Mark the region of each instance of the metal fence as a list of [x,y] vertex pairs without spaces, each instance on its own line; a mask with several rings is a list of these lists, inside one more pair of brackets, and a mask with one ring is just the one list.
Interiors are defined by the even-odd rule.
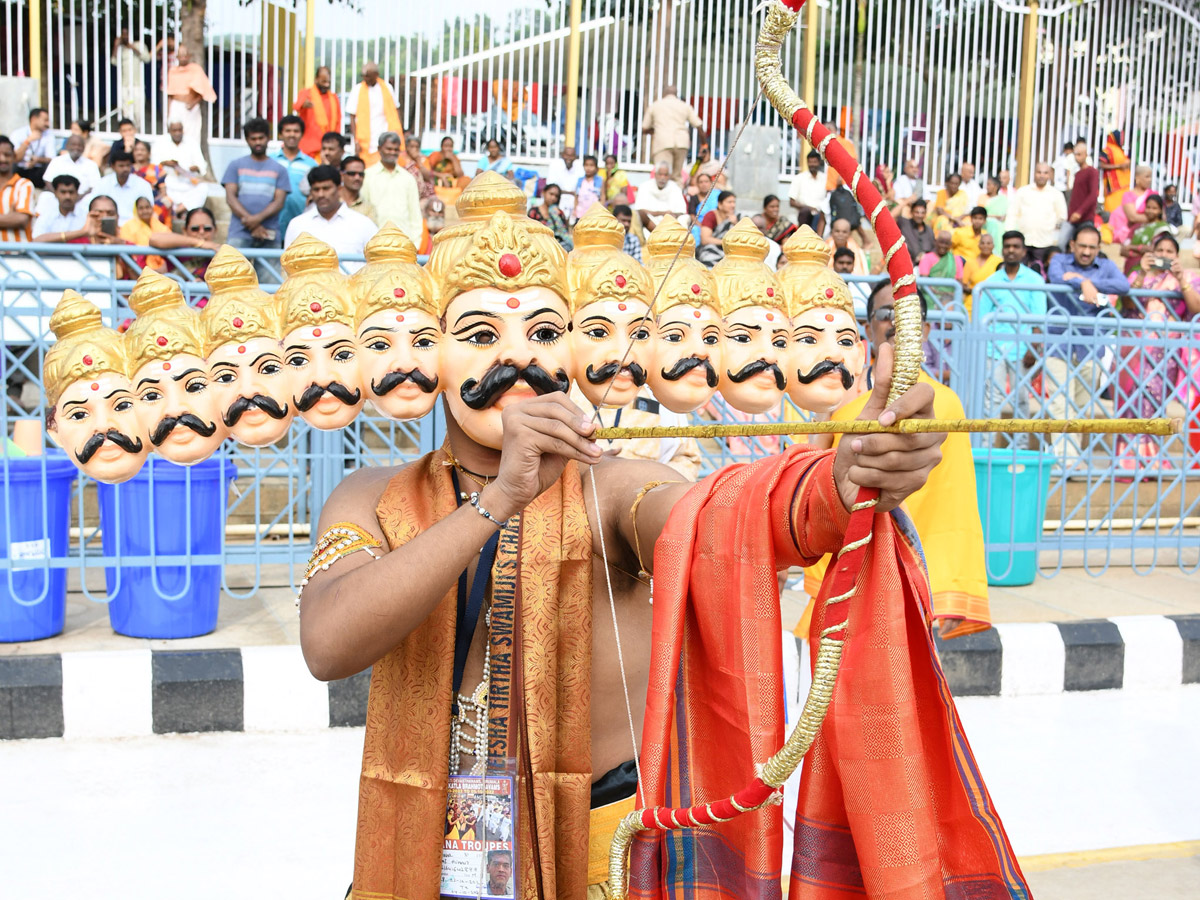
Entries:
[[[1112,129],[1122,129],[1133,161],[1156,167],[1156,186],[1177,181],[1188,199],[1200,160],[1200,96],[1194,89],[1194,74],[1200,67],[1200,21],[1190,0],[1042,0],[1026,46],[1032,4],[1012,0],[830,0],[818,4],[815,34],[802,27],[784,49],[784,70],[794,85],[803,85],[806,52],[812,46],[816,72],[811,100],[824,120],[843,129],[858,145],[866,170],[914,157],[931,185],[966,158],[988,174],[1016,165],[1023,62],[1029,63],[1032,163],[1057,157],[1063,142],[1083,135],[1097,149]],[[452,8],[408,3],[400,16],[393,0],[311,0],[315,59],[329,66],[347,118],[346,98],[367,59],[377,61],[398,102],[402,125],[434,144],[438,134],[452,134],[468,154],[480,152],[487,137],[499,137],[507,154],[525,162],[550,159],[567,138],[589,153],[612,150],[628,165],[648,164],[648,144],[639,130],[645,109],[671,83],[698,110],[712,136],[714,153],[723,154],[737,125],[749,114],[758,122],[783,124],[757,97],[752,68],[753,43],[763,10],[757,0],[580,0],[577,133],[565,136],[571,0],[466,2]],[[164,131],[163,71],[171,50],[158,41],[180,37],[181,4],[142,0],[0,0],[7,36],[0,49],[0,75],[28,72],[28,3],[40,4],[48,102],[57,128],[88,115],[110,131],[120,116],[121,76],[111,59],[115,39],[125,27],[151,58],[130,71],[145,100],[137,105],[148,133]],[[289,111],[297,89],[312,80],[304,69],[307,3],[278,0],[207,0],[208,44],[202,59],[219,94],[208,121],[211,139],[240,138],[241,123],[255,114],[274,120]],[[788,131],[779,171],[790,176],[800,162],[800,143]]]
[[[1035,443],[1031,457],[979,434],[974,441],[991,574],[1001,578],[1020,553],[1032,554],[1044,576],[1080,564],[1096,575],[1111,565],[1132,565],[1143,574],[1166,564],[1192,573],[1200,567],[1200,351],[1200,324],[1123,318],[1110,309],[1097,317],[1032,316],[1013,309],[1010,293],[982,320],[966,315],[960,286],[951,282],[921,281],[943,299],[930,314],[932,332],[927,354],[960,398],[968,416],[994,416],[1020,411],[1016,398],[1027,397],[1032,415],[1089,416],[1172,416],[1183,420],[1183,434],[1156,440],[1147,453],[1116,436],[1069,437],[1056,444]],[[223,563],[223,589],[241,597],[259,588],[264,565],[288,564],[293,585],[311,546],[311,529],[325,499],[347,472],[361,466],[398,464],[437,447],[445,433],[440,411],[417,422],[398,423],[365,414],[341,432],[319,432],[297,420],[284,442],[257,450],[227,442],[219,457],[238,472],[225,506],[226,525],[218,552],[120,554],[105,550],[93,481],[81,475],[73,486],[70,516],[71,539],[66,555],[29,562],[0,547],[0,565],[11,588],[14,573],[33,567],[76,570],[88,597],[103,602],[107,593],[96,586],[99,573],[133,565],[191,567]],[[108,247],[23,247],[24,257],[11,254],[18,245],[0,246],[0,301],[4,375],[39,391],[42,358],[52,339],[46,323],[63,289],[77,289],[102,306],[108,324],[116,326],[130,316],[125,299],[134,283],[114,277],[113,265],[146,250]],[[703,471],[779,451],[782,442],[760,438],[702,442]],[[997,361],[1019,345],[1037,348],[1034,366],[1015,365],[1007,383],[991,394],[986,390]],[[7,435],[15,420],[41,417],[41,409],[22,406],[20,392],[9,389],[0,421]],[[1037,503],[1045,506],[1027,535],[1006,530],[1004,524]],[[716,400],[700,417],[726,422],[764,420],[735,413]],[[15,518],[32,512],[5,502],[0,524],[10,536]],[[1070,344],[1077,350],[1069,362],[1055,370],[1044,361]],[[193,303],[208,291],[203,282],[183,279],[183,290]],[[190,272],[188,256],[155,249],[181,272]],[[1031,500],[1014,475],[1028,470],[1037,475]],[[1175,298],[1150,292],[1134,292],[1138,300]],[[277,257],[279,251],[247,251],[252,257]],[[849,277],[857,290],[875,279]],[[0,487],[11,498],[7,466]],[[44,524],[49,514],[44,507],[31,513]],[[802,417],[794,408],[784,407],[778,416]],[[974,514],[970,498],[962,498],[965,515]],[[241,565],[235,585],[226,576]],[[253,566],[254,577],[244,580],[245,566]],[[1086,390],[1072,389],[1086,377]]]

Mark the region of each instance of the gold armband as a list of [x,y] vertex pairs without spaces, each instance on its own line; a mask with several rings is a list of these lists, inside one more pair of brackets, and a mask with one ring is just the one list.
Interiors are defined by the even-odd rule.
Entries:
[[640,489],[631,505],[630,514],[633,530],[635,549],[639,569],[638,578],[651,578],[651,574],[645,568],[641,551],[636,519],[639,506],[647,494],[658,487],[668,484],[676,484],[684,482],[665,480],[650,481]]
[[382,544],[366,531],[353,523],[341,522],[333,525],[318,538],[308,562],[297,594],[296,605],[298,610],[303,589],[317,572],[327,570],[331,564],[360,550],[365,550],[374,560],[380,558],[373,550]]

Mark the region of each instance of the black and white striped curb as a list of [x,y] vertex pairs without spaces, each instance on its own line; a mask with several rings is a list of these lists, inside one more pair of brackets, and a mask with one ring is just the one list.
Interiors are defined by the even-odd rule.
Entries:
[[[288,731],[364,724],[370,672],[326,684],[311,678],[298,646],[278,646],[199,651],[149,650],[71,652],[55,655],[0,657],[0,739],[122,737],[167,733],[218,731]],[[1200,683],[1200,615],[1138,616],[1064,623],[1003,624],[978,634],[937,644],[943,667],[955,696],[1014,696],[1125,688],[1165,688]]]

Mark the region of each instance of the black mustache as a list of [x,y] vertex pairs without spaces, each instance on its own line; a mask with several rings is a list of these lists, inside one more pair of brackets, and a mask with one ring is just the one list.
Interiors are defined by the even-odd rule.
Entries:
[[300,398],[295,400],[298,411],[306,412],[315,406],[327,392],[332,395],[346,405],[351,406],[355,405],[361,400],[361,391],[356,389],[352,391],[344,385],[335,381],[325,385],[311,384],[302,394]]
[[815,365],[811,371],[805,374],[797,370],[797,378],[800,383],[806,385],[831,372],[839,372],[844,389],[848,390],[852,387],[854,379],[844,364],[828,360],[822,360]]
[[253,408],[258,408],[265,412],[272,418],[278,420],[284,418],[288,412],[288,408],[286,404],[282,407],[273,399],[262,394],[258,394],[251,397],[237,397],[223,416],[224,424],[228,427],[233,427],[240,419],[244,413]]
[[184,413],[177,417],[168,416],[159,421],[150,437],[151,443],[156,447],[162,444],[172,432],[177,425],[184,425],[204,437],[211,437],[216,432],[216,423],[206,423],[198,417],[190,413]]
[[557,391],[567,393],[570,386],[569,375],[561,369],[553,375],[534,363],[523,368],[496,362],[480,380],[469,379],[460,387],[460,393],[465,405],[474,410],[482,410],[490,407],[505,392],[514,386],[518,380],[522,380],[539,395]]
[[138,438],[129,436],[116,430],[110,430],[104,433],[98,433],[89,438],[82,449],[75,454],[81,465],[86,465],[101,448],[106,440],[112,442],[126,452],[132,454],[140,453],[143,447],[142,441]]
[[715,388],[719,381],[719,377],[709,360],[696,357],[689,357],[680,360],[669,370],[663,370],[661,374],[664,379],[671,381],[679,380],[693,369],[701,366],[705,369],[707,383],[709,387]]
[[763,372],[772,372],[775,377],[776,384],[779,390],[783,390],[786,386],[786,377],[778,365],[765,360],[759,359],[748,364],[737,373],[727,372],[729,378],[734,384],[739,384]]
[[635,362],[629,362],[623,367],[619,361],[613,361],[603,365],[596,371],[589,365],[585,372],[585,377],[591,384],[598,385],[609,381],[616,377],[622,368],[626,368],[629,372],[635,385],[639,387],[645,385],[647,378],[645,370]]
[[430,378],[419,369],[415,368],[408,372],[400,370],[390,371],[382,378],[378,384],[372,381],[371,386],[372,393],[381,397],[387,394],[406,381],[412,381],[423,393],[432,393],[436,391],[439,381],[437,376]]

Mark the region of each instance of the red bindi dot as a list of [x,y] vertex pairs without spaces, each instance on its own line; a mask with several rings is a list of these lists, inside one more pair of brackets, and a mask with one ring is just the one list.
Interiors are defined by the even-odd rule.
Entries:
[[320,312],[321,308],[321,304],[315,301],[310,304],[310,310],[315,313],[316,312]]
[[405,297],[407,292],[402,288],[397,288],[393,290],[394,297],[401,299]]
[[501,256],[498,262],[498,268],[501,274],[509,278],[515,277],[521,273],[522,269],[522,265],[518,257],[514,254],[510,253],[506,253]]
[[827,298],[833,298],[835,294],[834,289],[830,288],[825,289],[825,294]]
[[170,371],[171,369],[171,363],[167,362],[163,364],[163,370],[166,371]]
[[92,383],[90,387],[92,391],[98,391],[100,387],[98,383]]
[[835,317],[831,314],[826,314],[824,319],[828,322],[833,322]]
[[404,315],[400,314],[399,313],[396,317],[396,321],[401,323],[404,322]]
[[627,282],[626,278],[622,275],[618,274],[615,279],[615,282],[618,287],[622,288],[626,286]]
[[626,311],[627,307],[628,306],[624,303],[619,303],[618,306],[619,311]]
[[243,327],[244,321],[239,317],[237,317],[232,320],[232,326],[239,329]]
[[773,298],[775,294],[774,290],[771,286],[766,289],[766,295]]
[[160,336],[156,339],[156,343],[160,346],[166,346],[169,340],[164,336]]
[[694,317],[698,319],[702,317],[700,316],[702,315],[700,310],[695,310],[694,313]]
[[693,294],[697,295],[701,293],[701,287],[697,284],[693,283],[691,286],[691,290]]
[[313,337],[318,338],[321,336],[322,332],[320,328],[313,328]]
[[516,297],[511,297],[506,301],[506,305],[511,309],[516,309],[520,306],[520,302]]
[[245,345],[239,345],[237,348],[237,352],[240,354],[244,354],[246,352],[246,348]]
[[767,321],[773,321],[774,317],[772,313],[767,313],[766,316]]
[[89,355],[84,355],[82,359],[83,364],[90,367],[93,363],[93,358]]

